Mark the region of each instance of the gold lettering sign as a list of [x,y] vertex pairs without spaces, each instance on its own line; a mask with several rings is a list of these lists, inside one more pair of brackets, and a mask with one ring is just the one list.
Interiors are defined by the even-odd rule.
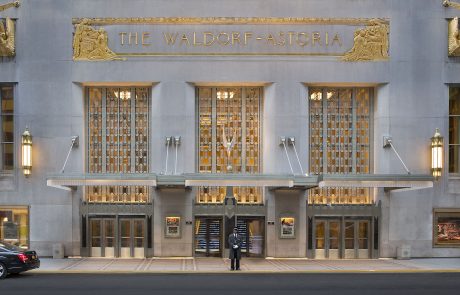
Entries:
[[74,60],[109,60],[132,57],[165,56],[326,56],[336,57],[345,61],[375,61],[388,59],[389,36],[389,21],[382,19],[338,19],[316,18],[226,18],[116,18],[72,19],[75,26],[74,45]]

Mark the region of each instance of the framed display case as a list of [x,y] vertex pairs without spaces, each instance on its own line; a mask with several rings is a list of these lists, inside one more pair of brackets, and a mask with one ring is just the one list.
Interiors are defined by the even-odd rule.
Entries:
[[293,217],[281,217],[280,220],[280,238],[295,238],[295,218]]
[[433,216],[433,247],[460,247],[460,209],[434,209]]
[[181,234],[181,222],[180,224],[181,217],[175,216],[169,216],[165,218],[165,237],[170,238],[180,238]]

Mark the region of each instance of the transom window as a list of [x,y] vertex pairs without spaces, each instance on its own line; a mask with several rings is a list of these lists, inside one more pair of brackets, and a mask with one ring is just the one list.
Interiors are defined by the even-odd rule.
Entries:
[[[370,111],[372,90],[368,88],[311,88],[309,94],[310,120],[310,173],[315,174],[370,174]],[[313,189],[309,191],[309,203],[334,204],[352,204],[371,203],[370,192],[368,188],[328,188],[326,189]]]
[[[262,89],[258,87],[197,87],[199,118],[199,153],[198,157],[200,173],[260,173],[260,114]],[[198,192],[197,201],[201,203],[218,203],[224,200],[226,193],[226,187],[200,187]],[[233,191],[238,203],[257,203],[262,202],[261,189],[253,187],[235,187]]]
[[1,151],[0,168],[3,171],[12,171],[14,168],[14,87],[11,85],[0,85],[1,115],[1,120],[0,147]]
[[[87,93],[87,104],[88,108],[87,123],[88,142],[87,157],[88,161],[87,165],[89,173],[148,173],[149,169],[149,92],[148,88],[135,87],[131,88],[108,88],[90,87]],[[87,188],[86,196],[88,202],[121,202],[125,203],[140,202],[147,202],[149,198],[148,186],[92,186]]]
[[460,173],[460,87],[450,87],[449,94],[449,141],[448,145],[449,151],[449,173],[453,173],[457,174]]

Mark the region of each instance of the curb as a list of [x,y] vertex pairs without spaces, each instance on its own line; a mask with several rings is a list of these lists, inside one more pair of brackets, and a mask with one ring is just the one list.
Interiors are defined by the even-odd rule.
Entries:
[[167,270],[163,271],[121,271],[89,270],[37,270],[29,271],[30,274],[99,274],[103,275],[112,274],[128,274],[132,275],[139,274],[156,274],[160,275],[169,274],[195,274],[199,275],[204,274],[228,275],[249,274],[323,274],[328,273],[335,274],[359,273],[376,274],[422,273],[460,273],[460,269],[407,269],[403,270],[399,269],[392,269],[390,270],[288,270],[284,271],[274,270],[268,270],[260,271],[262,270],[224,271],[171,271]]

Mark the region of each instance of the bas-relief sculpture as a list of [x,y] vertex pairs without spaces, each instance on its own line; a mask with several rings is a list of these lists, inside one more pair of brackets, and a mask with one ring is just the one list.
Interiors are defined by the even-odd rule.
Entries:
[[448,55],[451,56],[460,56],[460,43],[459,32],[458,21],[458,17],[455,18],[449,21],[448,28]]
[[108,40],[107,33],[103,28],[96,29],[88,25],[89,21],[90,20],[85,19],[80,23],[75,25],[75,32],[73,42],[73,60],[120,60],[117,56],[108,46]]
[[1,19],[0,22],[0,56],[4,56],[11,57],[15,55],[15,34],[14,23],[10,18],[6,18],[5,22],[4,23]]
[[[14,21],[7,17],[4,21],[0,19],[0,56],[11,57],[15,55],[15,32]],[[0,11],[3,11],[9,8],[14,7],[19,7],[20,5],[19,1],[15,1],[9,3],[0,5]]]
[[460,9],[460,3],[453,2],[449,0],[444,0],[443,2],[443,6],[446,7],[452,7],[458,9]]
[[225,24],[230,23],[243,23],[248,24],[259,23],[295,23],[299,22],[303,23],[324,24],[328,23],[353,24],[363,24],[367,25],[366,27],[355,31],[354,36],[354,44],[351,50],[346,53],[341,60],[350,62],[359,61],[380,61],[389,59],[389,24],[387,20],[381,19],[318,19],[302,18],[298,19],[286,18],[181,18],[151,18],[145,19],[141,18],[121,19],[114,18],[102,19],[72,19],[75,26],[75,32],[73,46],[74,53],[73,60],[120,60],[116,53],[109,49],[107,33],[103,28],[95,29],[89,25],[115,24],[158,23],[168,23],[195,24],[200,22]]
[[346,53],[341,60],[348,61],[370,61],[389,60],[388,50],[389,52],[389,25],[383,21],[378,19],[373,19],[371,24],[364,28],[356,30],[354,34],[354,44],[351,50]]

